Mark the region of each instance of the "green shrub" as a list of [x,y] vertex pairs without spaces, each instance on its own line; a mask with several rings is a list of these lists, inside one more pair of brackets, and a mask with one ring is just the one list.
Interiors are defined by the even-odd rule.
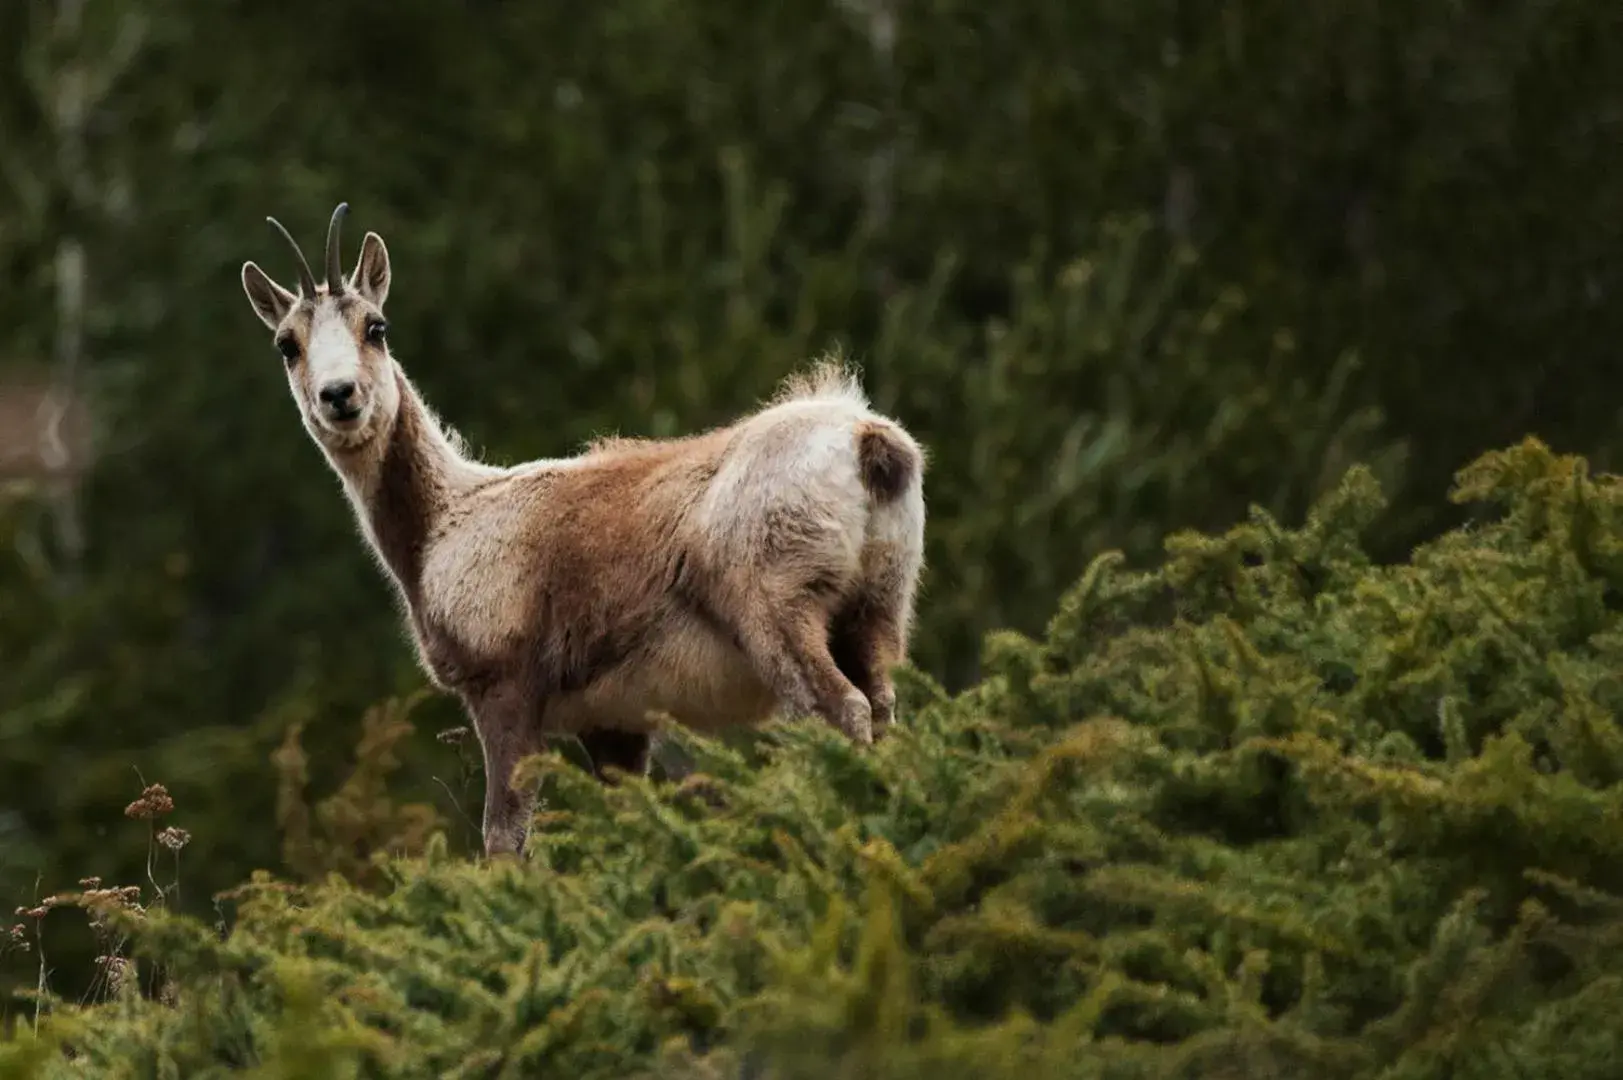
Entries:
[[904,673],[905,725],[872,752],[814,724],[773,726],[758,756],[672,732],[698,768],[679,783],[634,782],[607,790],[555,754],[530,760],[544,796],[529,864],[486,866],[451,856],[440,838],[418,859],[375,859],[381,885],[279,883],[263,873],[235,892],[231,932],[161,910],[108,912],[148,965],[161,960],[168,990],[49,1010],[43,1026],[0,1047],[0,1077],[222,1075],[251,1066],[259,1076],[1107,1077],[1581,1078],[1611,1076],[1623,1039],[1614,1019],[1623,1002],[1623,485],[1531,440],[1462,470],[1455,499],[1493,506],[1494,520],[1444,535],[1391,568],[1365,557],[1358,536],[1384,503],[1370,472],[1357,467],[1292,530],[1260,510],[1224,535],[1176,535],[1161,567],[1136,573],[1103,555],[1063,597],[1041,641],[1007,631],[987,639],[985,681],[954,697],[917,672]]

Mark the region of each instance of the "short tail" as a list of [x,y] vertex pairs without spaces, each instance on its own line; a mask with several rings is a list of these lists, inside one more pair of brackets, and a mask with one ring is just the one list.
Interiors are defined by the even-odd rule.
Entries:
[[887,503],[897,500],[920,478],[924,465],[923,453],[914,441],[894,425],[868,420],[859,424],[856,430],[857,455],[862,483],[877,502]]

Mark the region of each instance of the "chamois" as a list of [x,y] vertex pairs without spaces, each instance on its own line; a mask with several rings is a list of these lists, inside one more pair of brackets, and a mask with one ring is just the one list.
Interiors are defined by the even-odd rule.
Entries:
[[242,266],[242,284],[256,315],[271,330],[304,425],[339,478],[372,554],[397,593],[421,666],[434,685],[461,698],[481,743],[486,783],[483,835],[486,856],[521,854],[536,796],[511,785],[513,766],[554,734],[580,737],[599,779],[647,772],[655,712],[702,732],[756,724],[773,715],[818,716],[860,744],[883,734],[896,709],[891,670],[906,659],[924,540],[924,450],[901,425],[873,411],[854,376],[830,360],[789,378],[763,407],[725,427],[672,439],[603,438],[573,456],[497,466],[477,461],[426,404],[390,350],[384,307],[392,277],[382,237],[368,231],[349,277],[340,269],[341,202],[328,222],[325,283],[317,285],[297,241],[270,217],[298,259],[299,292],[281,287],[251,261]]

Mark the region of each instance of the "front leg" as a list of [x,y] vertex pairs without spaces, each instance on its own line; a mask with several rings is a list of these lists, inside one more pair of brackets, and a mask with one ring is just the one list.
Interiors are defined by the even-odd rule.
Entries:
[[513,770],[519,761],[540,749],[535,703],[514,686],[500,686],[484,693],[469,703],[484,756],[485,797],[482,827],[484,849],[487,857],[521,856],[536,801],[536,792],[532,789],[518,791],[511,784]]

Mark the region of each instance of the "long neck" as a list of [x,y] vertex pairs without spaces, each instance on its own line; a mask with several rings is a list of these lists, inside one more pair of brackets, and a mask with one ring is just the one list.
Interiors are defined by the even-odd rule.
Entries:
[[428,539],[458,493],[494,470],[462,457],[402,371],[396,365],[394,372],[400,400],[392,423],[366,450],[334,460],[356,513],[371,544],[409,604],[415,610],[420,597],[424,554]]

